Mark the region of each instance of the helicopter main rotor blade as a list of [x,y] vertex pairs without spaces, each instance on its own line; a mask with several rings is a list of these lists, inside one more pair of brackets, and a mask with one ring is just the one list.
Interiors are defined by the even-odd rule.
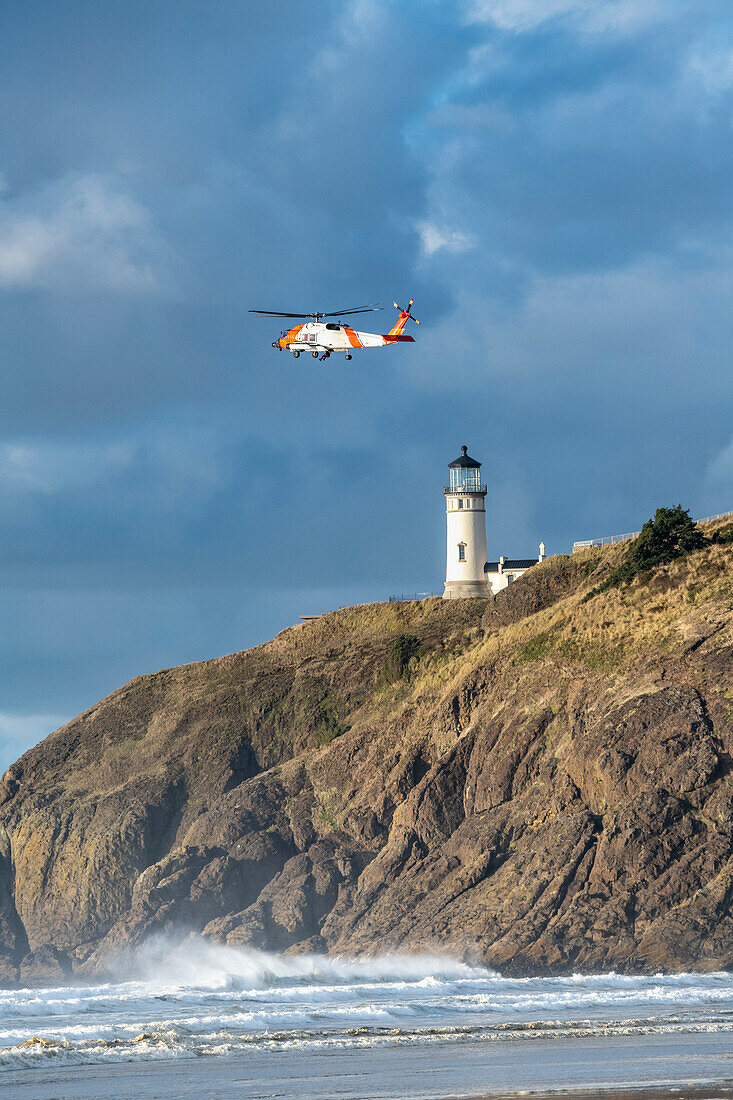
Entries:
[[329,312],[319,311],[315,311],[307,313],[298,313],[275,311],[269,311],[252,309],[247,312],[258,314],[292,318],[315,318],[341,316],[378,310],[382,308],[376,305],[369,305],[371,306],[357,307],[351,309]]
[[303,318],[317,316],[315,313],[292,313],[275,311],[255,310],[249,310],[248,312],[252,313],[283,317],[296,318]]
[[375,305],[369,305],[371,306],[358,307],[351,309],[330,312],[321,314],[323,316],[341,316],[380,310],[383,308]]

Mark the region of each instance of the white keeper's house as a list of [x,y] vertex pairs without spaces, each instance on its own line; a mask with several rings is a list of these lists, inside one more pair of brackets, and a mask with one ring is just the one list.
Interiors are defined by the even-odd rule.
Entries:
[[444,488],[447,522],[447,551],[444,599],[474,597],[487,598],[502,590],[538,562],[545,559],[545,544],[540,542],[538,559],[512,559],[502,556],[497,561],[489,562],[487,558],[485,511],[486,485],[481,482],[480,463],[468,455],[467,446],[463,445],[459,458],[449,464],[449,485]]

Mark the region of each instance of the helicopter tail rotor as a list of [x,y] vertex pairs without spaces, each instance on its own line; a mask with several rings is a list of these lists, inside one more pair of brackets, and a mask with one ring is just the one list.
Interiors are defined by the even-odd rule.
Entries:
[[411,308],[415,300],[411,298],[406,308],[401,307],[396,301],[392,302],[394,306],[400,313],[398,320],[390,331],[390,335],[400,335],[403,331],[408,320],[413,320],[418,326],[421,322],[415,318],[411,312]]

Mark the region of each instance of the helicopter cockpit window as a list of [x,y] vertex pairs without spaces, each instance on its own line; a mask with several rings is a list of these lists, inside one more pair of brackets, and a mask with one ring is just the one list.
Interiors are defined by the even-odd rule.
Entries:
[[326,329],[330,331],[340,331],[341,326],[335,323],[326,323]]

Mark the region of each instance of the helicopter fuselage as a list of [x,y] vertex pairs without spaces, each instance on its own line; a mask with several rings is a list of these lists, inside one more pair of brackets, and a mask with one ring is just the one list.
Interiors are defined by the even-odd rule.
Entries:
[[388,333],[384,334],[357,331],[340,320],[344,316],[374,311],[380,308],[374,304],[330,312],[298,313],[253,309],[248,312],[275,317],[302,318],[299,323],[284,331],[278,339],[271,344],[273,348],[290,351],[296,359],[303,352],[309,351],[314,358],[326,359],[334,352],[343,352],[347,360],[351,359],[353,350],[385,346],[405,342],[414,342],[413,337],[403,333],[408,320],[421,324],[410,312],[414,300],[411,298],[406,308],[402,308],[396,302],[392,303],[399,312],[398,319]]
[[357,331],[347,325],[330,322],[313,321],[297,325],[284,332],[278,341],[274,342],[273,346],[293,352],[344,352],[350,355],[353,350],[374,347],[379,347],[398,342],[415,342],[412,336],[401,334],[379,334]]

